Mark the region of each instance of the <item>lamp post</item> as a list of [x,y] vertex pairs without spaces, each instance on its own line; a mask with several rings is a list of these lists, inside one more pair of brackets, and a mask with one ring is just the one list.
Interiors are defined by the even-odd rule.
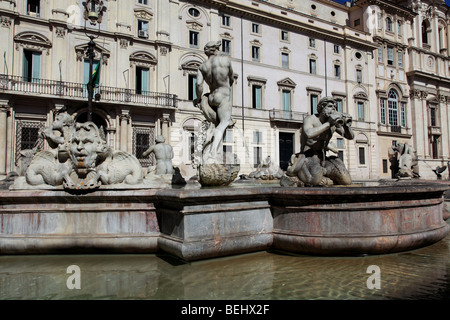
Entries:
[[89,0],[82,3],[84,7],[83,17],[85,21],[85,32],[89,39],[88,47],[85,53],[89,61],[89,80],[87,85],[88,95],[88,115],[87,120],[92,122],[92,104],[94,87],[93,82],[92,76],[93,70],[93,64],[95,56],[95,44],[94,39],[98,37],[90,34],[87,34],[86,30],[86,23],[88,20],[90,24],[95,26],[97,23],[100,31],[100,25],[102,21],[103,14],[106,10],[106,8],[101,0]]

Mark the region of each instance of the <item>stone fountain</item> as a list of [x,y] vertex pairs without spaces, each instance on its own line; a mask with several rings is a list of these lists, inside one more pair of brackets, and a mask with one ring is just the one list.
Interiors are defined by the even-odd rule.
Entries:
[[[301,153],[293,155],[290,166],[276,187],[249,185],[229,186],[239,172],[239,165],[218,163],[218,151],[224,129],[235,124],[228,113],[229,89],[226,85],[202,96],[198,88],[200,100],[196,101],[206,118],[198,145],[200,162],[199,173],[202,188],[191,189],[186,187],[172,188],[166,176],[175,174],[171,167],[172,149],[159,137],[155,146],[147,150],[145,154],[155,153],[157,162],[154,170],[144,173],[137,158],[125,151],[115,151],[107,145],[101,129],[91,122],[77,123],[65,112],[58,113],[52,125],[40,134],[48,143],[50,150],[32,150],[24,155],[30,158],[23,161],[23,176],[17,177],[9,188],[0,190],[0,254],[75,253],[149,253],[166,252],[184,260],[189,261],[271,249],[299,253],[335,255],[381,254],[413,249],[437,242],[448,234],[449,228],[443,217],[446,185],[422,182],[418,180],[378,183],[374,186],[354,183],[341,160],[325,153],[334,151],[328,144],[332,135],[336,132],[352,140],[351,116],[336,112],[334,99],[326,98],[319,103],[318,114],[305,118],[301,141]],[[223,58],[215,55],[217,44],[213,43],[204,48],[210,58],[200,69],[199,80],[209,76],[208,66]],[[230,67],[225,59],[221,62],[223,75],[229,75]]]

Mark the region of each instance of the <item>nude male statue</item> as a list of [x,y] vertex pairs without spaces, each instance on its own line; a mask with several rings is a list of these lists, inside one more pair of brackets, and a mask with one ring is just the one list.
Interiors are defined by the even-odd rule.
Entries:
[[336,102],[333,98],[325,97],[319,101],[317,108],[318,113],[305,117],[301,134],[301,148],[300,153],[291,160],[292,164],[287,170],[287,174],[291,176],[299,176],[300,180],[309,185],[318,185],[323,183],[323,178],[327,177],[337,184],[346,185],[351,183],[351,179],[343,162],[338,157],[326,157],[326,151],[331,151],[337,153],[337,150],[331,146],[330,140],[335,132],[350,140],[354,138],[354,134],[351,128],[351,119],[350,115],[339,113],[336,109]]
[[152,146],[142,154],[145,158],[153,152],[155,154],[156,162],[156,174],[160,175],[165,174],[173,174],[174,170],[172,164],[173,153],[173,149],[170,145],[165,143],[165,138],[159,134],[155,139],[156,144]]
[[[208,157],[214,159],[219,149],[225,130],[229,127],[233,126],[234,122],[231,117],[232,113],[231,91],[233,82],[233,70],[230,58],[219,53],[220,42],[211,41],[206,44],[204,48],[204,53],[208,56],[208,60],[201,64],[198,71],[196,89],[197,98],[193,102],[195,107],[200,109],[207,120],[215,126],[213,132],[208,134],[204,146],[212,143]],[[209,85],[210,92],[203,96],[203,83],[205,82]]]

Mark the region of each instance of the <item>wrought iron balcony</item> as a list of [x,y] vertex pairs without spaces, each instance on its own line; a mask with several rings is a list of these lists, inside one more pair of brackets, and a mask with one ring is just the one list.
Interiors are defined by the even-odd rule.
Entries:
[[[52,96],[56,96],[62,98],[67,98],[84,100],[88,98],[87,84],[50,80],[35,78],[30,78],[0,74],[0,92],[8,92],[6,91],[20,92],[26,94],[35,94]],[[121,88],[102,86],[97,86],[94,91],[94,98],[103,102],[110,102],[127,103],[141,105],[150,105],[174,108],[177,108],[177,95],[165,93],[144,91]]]
[[279,110],[273,109],[269,111],[269,116],[271,121],[281,121],[294,122],[298,122],[302,123],[307,113],[299,112],[297,112],[289,110],[285,111],[286,110]]

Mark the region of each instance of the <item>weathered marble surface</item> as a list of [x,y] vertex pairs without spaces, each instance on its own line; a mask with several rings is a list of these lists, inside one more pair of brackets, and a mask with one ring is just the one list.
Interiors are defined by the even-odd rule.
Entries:
[[410,184],[396,183],[377,186],[359,186],[316,188],[244,187],[177,189],[127,189],[99,190],[84,194],[69,194],[63,190],[0,191],[0,254],[18,254],[68,252],[121,252],[128,253],[165,251],[187,261],[272,249],[294,252],[332,255],[337,254],[387,253],[417,248],[439,241],[448,233],[448,225],[444,220],[444,195],[449,186],[442,184],[414,183]]

